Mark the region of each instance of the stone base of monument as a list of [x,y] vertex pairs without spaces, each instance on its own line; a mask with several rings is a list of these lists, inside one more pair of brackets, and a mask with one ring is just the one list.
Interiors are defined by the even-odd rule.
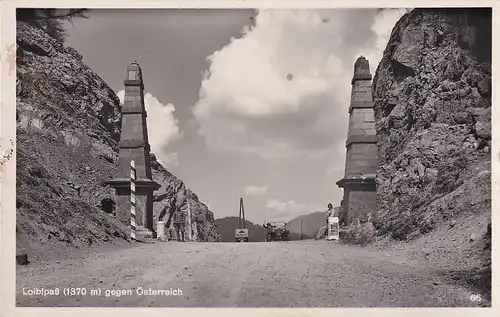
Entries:
[[157,239],[160,241],[164,242],[168,242],[169,240],[167,236],[165,235],[161,235],[163,236],[159,236]]
[[153,232],[141,226],[140,226],[136,228],[136,240],[140,242],[147,242],[145,243],[153,242],[154,236]]
[[156,232],[156,236],[157,240],[164,242],[168,241],[168,237],[165,234],[165,229],[164,222],[162,221],[158,221],[157,223]]

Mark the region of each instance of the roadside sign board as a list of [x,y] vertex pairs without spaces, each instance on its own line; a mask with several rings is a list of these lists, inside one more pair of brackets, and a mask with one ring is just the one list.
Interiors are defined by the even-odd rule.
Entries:
[[248,236],[248,229],[236,229],[235,232],[235,237],[238,238],[247,238]]
[[328,240],[338,240],[339,238],[339,218],[337,217],[328,217],[327,239]]

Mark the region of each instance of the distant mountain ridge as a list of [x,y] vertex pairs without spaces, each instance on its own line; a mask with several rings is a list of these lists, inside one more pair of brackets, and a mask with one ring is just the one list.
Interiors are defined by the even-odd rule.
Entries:
[[[326,225],[327,211],[317,211],[312,213],[304,215],[299,216],[287,222],[287,228],[293,233],[302,234],[303,239],[315,238],[319,230],[322,226]],[[337,209],[340,207],[335,207],[333,208]]]
[[[235,231],[239,226],[239,217],[232,216],[228,217],[217,219],[215,221],[218,231],[222,238],[222,242],[235,242]],[[267,231],[265,228],[260,225],[253,223],[249,221],[245,221],[246,227],[249,231],[249,242],[264,242],[266,237]],[[301,237],[300,232],[291,231],[289,235],[289,240],[297,240],[313,238],[317,234],[311,235],[305,235]],[[287,225],[287,229],[289,229],[288,224]]]
[[[235,229],[238,229],[239,225],[239,218],[234,216],[222,218],[215,220],[216,225],[220,234],[222,238],[222,242],[235,242]],[[261,226],[246,220],[245,223],[246,227],[249,231],[249,242],[260,242],[265,241],[266,229]]]

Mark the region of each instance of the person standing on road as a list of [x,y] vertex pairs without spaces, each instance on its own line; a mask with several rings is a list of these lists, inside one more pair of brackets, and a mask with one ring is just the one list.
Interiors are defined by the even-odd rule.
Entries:
[[334,209],[332,204],[330,203],[329,202],[327,208],[328,208],[326,212],[327,214],[326,221],[327,226],[328,224],[328,218],[331,217],[338,217],[338,212]]
[[180,209],[176,209],[176,210],[173,217],[173,223],[176,231],[177,239],[177,240],[181,242],[185,242],[185,236],[184,232],[185,230],[185,226],[186,216],[184,211]]
[[175,210],[173,218],[173,222],[176,232],[178,241],[185,242],[185,225],[187,218],[187,197],[185,189],[184,192],[177,195]]
[[168,219],[165,225],[165,229],[167,230],[168,239],[173,241],[173,235],[171,227],[172,220],[176,209],[176,197],[174,196],[168,201],[167,201],[158,218],[158,221],[162,221],[164,217],[168,214]]

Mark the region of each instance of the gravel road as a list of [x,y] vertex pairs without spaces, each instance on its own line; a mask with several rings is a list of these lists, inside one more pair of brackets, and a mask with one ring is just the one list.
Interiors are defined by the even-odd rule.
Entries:
[[[458,306],[477,307],[485,303],[469,300],[473,292],[439,274],[439,269],[428,262],[382,251],[344,245],[336,242],[316,241],[301,241],[262,243],[194,243],[160,242],[153,244],[138,244],[133,247],[90,256],[83,259],[69,259],[51,263],[17,266],[17,306],[83,306],[106,307],[113,306],[132,307],[286,307],[429,307]],[[29,295],[36,288],[51,291],[59,289],[59,295]],[[65,288],[74,288],[73,295],[63,295]],[[163,290],[163,294],[144,294],[150,290]]]

